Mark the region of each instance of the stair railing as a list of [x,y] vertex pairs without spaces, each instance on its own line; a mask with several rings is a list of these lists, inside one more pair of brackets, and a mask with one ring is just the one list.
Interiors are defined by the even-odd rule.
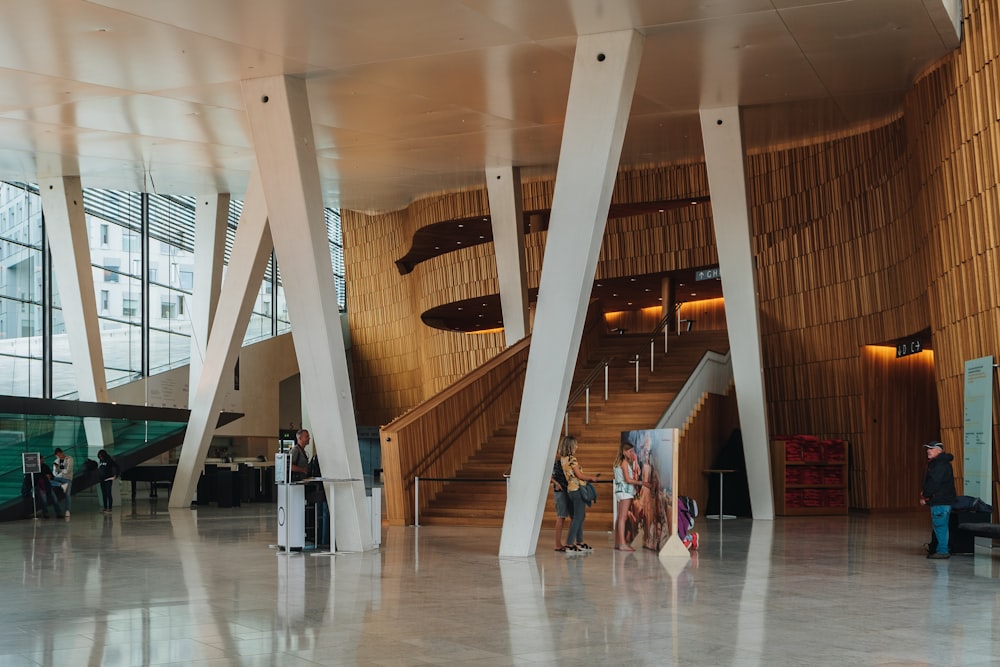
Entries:
[[567,406],[564,415],[564,435],[569,435],[569,411],[574,406],[581,396],[585,398],[585,424],[589,425],[590,421],[590,389],[592,385],[603,372],[604,382],[604,401],[608,401],[609,366],[614,357],[608,357],[601,360],[588,374],[577,388],[572,391],[567,401]]

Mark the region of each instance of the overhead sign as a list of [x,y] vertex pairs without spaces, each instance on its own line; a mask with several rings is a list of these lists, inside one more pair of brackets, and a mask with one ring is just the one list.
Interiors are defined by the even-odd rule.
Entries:
[[898,358],[912,354],[918,353],[922,351],[922,344],[919,338],[914,338],[900,342],[896,347],[896,357]]
[[720,278],[720,270],[718,266],[713,268],[697,270],[695,274],[695,280],[700,281],[716,279]]

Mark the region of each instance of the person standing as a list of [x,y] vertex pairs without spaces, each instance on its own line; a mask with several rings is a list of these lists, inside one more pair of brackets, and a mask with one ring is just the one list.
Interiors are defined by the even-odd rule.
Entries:
[[304,429],[300,429],[296,435],[296,442],[291,451],[289,460],[291,476],[290,474],[291,481],[295,482],[300,481],[308,475],[309,459],[306,449],[310,442],[310,434],[308,430]]
[[930,507],[933,531],[933,535],[936,540],[936,548],[932,553],[929,548],[928,559],[946,559],[950,557],[949,548],[949,520],[952,505],[956,499],[953,468],[952,467],[953,455],[944,452],[941,441],[932,441],[924,445],[928,461],[920,501],[921,505],[926,505]]
[[583,542],[583,525],[586,513],[586,504],[580,492],[581,482],[589,481],[595,482],[601,473],[591,476],[587,475],[575,457],[578,443],[574,436],[563,436],[560,446],[560,462],[567,481],[567,488],[573,514],[567,539],[566,552],[585,551],[592,551],[591,547]]
[[614,496],[617,507],[617,517],[615,527],[615,550],[635,552],[626,536],[626,525],[628,521],[632,503],[638,487],[643,485],[640,475],[636,452],[632,444],[626,441],[621,443],[619,452],[613,466],[614,482]]
[[573,518],[572,509],[567,490],[568,483],[561,464],[560,456],[557,456],[554,462],[551,477],[553,485],[553,496],[556,513],[555,530],[555,551],[563,552],[567,550],[562,541],[563,526],[566,518]]
[[61,486],[65,494],[65,512],[64,516],[68,518],[70,515],[71,501],[71,491],[74,472],[74,460],[72,456],[66,454],[61,448],[57,447],[54,451],[55,460],[53,466],[53,482]]
[[112,511],[113,503],[112,492],[113,484],[119,473],[119,468],[117,464],[103,448],[98,453],[98,466],[97,471],[101,489],[103,504],[103,514],[110,514]]

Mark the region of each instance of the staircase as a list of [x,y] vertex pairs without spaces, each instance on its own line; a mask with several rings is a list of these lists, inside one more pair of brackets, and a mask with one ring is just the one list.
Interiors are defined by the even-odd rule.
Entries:
[[[574,388],[602,358],[614,357],[609,369],[608,402],[603,401],[603,375],[591,386],[590,423],[585,425],[585,403],[583,397],[569,411],[569,430],[579,441],[578,459],[587,474],[601,472],[602,481],[597,484],[598,501],[588,509],[585,530],[611,530],[613,518],[611,474],[622,431],[653,428],[707,350],[724,353],[730,348],[726,331],[689,332],[669,339],[669,355],[662,355],[662,339],[657,342],[654,374],[649,372],[649,335],[607,335],[584,363],[579,364],[574,379]],[[508,419],[466,463],[456,476],[471,480],[447,483],[420,514],[420,523],[424,525],[458,525],[501,526],[507,497],[504,476],[510,469],[517,426],[516,411]],[[635,391],[635,366],[628,360],[640,354],[639,393]],[[545,523],[550,527],[555,517],[551,494],[546,506]]]

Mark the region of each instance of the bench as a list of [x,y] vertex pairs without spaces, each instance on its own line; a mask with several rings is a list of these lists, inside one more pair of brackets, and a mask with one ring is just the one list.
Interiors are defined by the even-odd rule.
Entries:
[[962,523],[958,525],[958,529],[980,537],[987,537],[1000,539],[1000,524],[988,523]]

